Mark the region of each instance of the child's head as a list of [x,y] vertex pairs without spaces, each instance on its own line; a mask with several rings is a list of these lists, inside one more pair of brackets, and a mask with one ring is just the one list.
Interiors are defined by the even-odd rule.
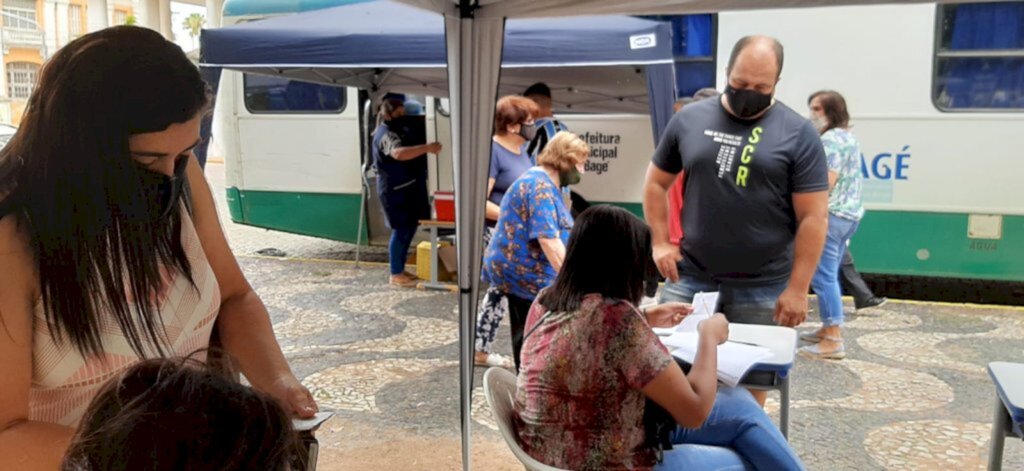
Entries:
[[156,359],[144,361],[132,367],[103,387],[89,406],[63,464],[63,470],[250,470],[288,470],[292,459],[300,455],[298,439],[288,416],[273,398],[216,373],[196,361]]

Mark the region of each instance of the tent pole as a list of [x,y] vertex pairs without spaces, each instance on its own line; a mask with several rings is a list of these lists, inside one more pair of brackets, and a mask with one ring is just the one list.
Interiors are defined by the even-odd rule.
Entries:
[[471,407],[474,373],[473,363],[476,310],[479,288],[481,258],[483,253],[482,234],[484,223],[484,206],[489,160],[479,157],[490,153],[494,105],[498,87],[504,30],[504,18],[473,18],[479,11],[474,1],[460,0],[458,11],[447,13],[445,18],[451,114],[456,206],[456,242],[458,249],[460,412],[463,470],[471,469],[470,453],[471,445]]
[[364,102],[361,111],[360,133],[362,134],[361,143],[361,150],[363,157],[363,161],[360,167],[361,192],[360,215],[358,227],[356,247],[355,268],[359,269],[361,258],[361,245],[365,220],[367,216],[367,212],[366,201],[369,185],[366,175],[368,170],[372,165],[373,157],[370,143],[369,128],[369,124],[372,114],[372,99],[364,98],[362,93],[360,93],[360,99]]

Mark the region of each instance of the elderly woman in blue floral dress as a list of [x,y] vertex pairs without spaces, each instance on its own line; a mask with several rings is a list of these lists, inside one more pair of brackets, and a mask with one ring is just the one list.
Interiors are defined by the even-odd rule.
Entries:
[[558,132],[537,158],[537,166],[528,170],[509,187],[501,202],[500,215],[495,232],[485,252],[483,267],[485,280],[507,295],[515,365],[519,366],[524,327],[528,311],[538,292],[553,281],[565,258],[565,249],[573,223],[569,207],[566,203],[567,187],[579,182],[590,153],[589,145],[570,132]]

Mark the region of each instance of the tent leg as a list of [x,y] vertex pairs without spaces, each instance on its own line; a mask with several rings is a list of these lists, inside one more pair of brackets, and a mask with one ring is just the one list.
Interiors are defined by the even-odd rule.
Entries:
[[495,99],[497,94],[504,32],[504,18],[477,18],[449,15],[446,19],[446,35],[453,138],[453,146],[459,290],[460,409],[463,470],[471,469],[470,455],[471,441],[471,404],[474,368],[473,362],[476,309],[482,253],[482,234],[484,223],[484,204],[489,161],[478,156],[490,154]]
[[358,228],[356,245],[355,268],[360,268],[361,252],[361,244],[364,225],[364,222],[366,218],[366,195],[367,191],[365,181],[365,175],[363,178],[364,183],[361,186],[361,203],[359,207],[360,214]]

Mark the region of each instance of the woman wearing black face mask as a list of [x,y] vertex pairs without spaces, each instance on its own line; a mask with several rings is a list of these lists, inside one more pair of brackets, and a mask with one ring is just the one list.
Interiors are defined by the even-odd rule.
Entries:
[[590,151],[589,146],[575,134],[563,131],[556,134],[538,157],[538,166],[529,169],[510,186],[501,204],[501,213],[493,236],[485,252],[483,266],[484,278],[493,290],[506,300],[510,317],[514,358],[517,369],[527,311],[538,292],[551,283],[561,267],[573,219],[567,203],[566,187],[579,182]]
[[315,401],[292,373],[276,341],[266,308],[243,277],[222,233],[210,190],[191,151],[199,142],[200,121],[208,107],[207,90],[198,70],[178,47],[150,29],[122,26],[87,34],[63,47],[45,64],[16,136],[0,153],[0,326],[0,425],[0,469],[56,469],[85,408],[104,381],[145,358],[185,356],[208,345],[213,331],[253,386],[273,396],[290,413],[309,418],[317,411]]
[[381,103],[378,114],[378,124],[372,136],[372,151],[374,164],[377,170],[377,192],[391,232],[389,246],[390,284],[408,288],[414,287],[420,282],[416,276],[404,270],[409,248],[417,230],[420,220],[429,219],[430,213],[427,189],[427,170],[426,153],[438,153],[442,146],[437,142],[415,145],[403,144],[400,118],[405,115],[403,101],[394,97],[387,97]]
[[[488,243],[500,214],[500,205],[503,197],[513,182],[534,165],[527,148],[530,142],[536,134],[534,119],[539,110],[536,104],[533,100],[520,96],[505,96],[496,103],[494,132],[490,159],[490,168],[486,206],[487,227],[485,229],[484,246]],[[497,329],[508,310],[508,301],[501,292],[492,287],[485,293],[478,314],[475,350],[475,364],[483,366],[500,366],[510,368],[514,365],[509,358],[491,352],[492,345],[497,334]]]

